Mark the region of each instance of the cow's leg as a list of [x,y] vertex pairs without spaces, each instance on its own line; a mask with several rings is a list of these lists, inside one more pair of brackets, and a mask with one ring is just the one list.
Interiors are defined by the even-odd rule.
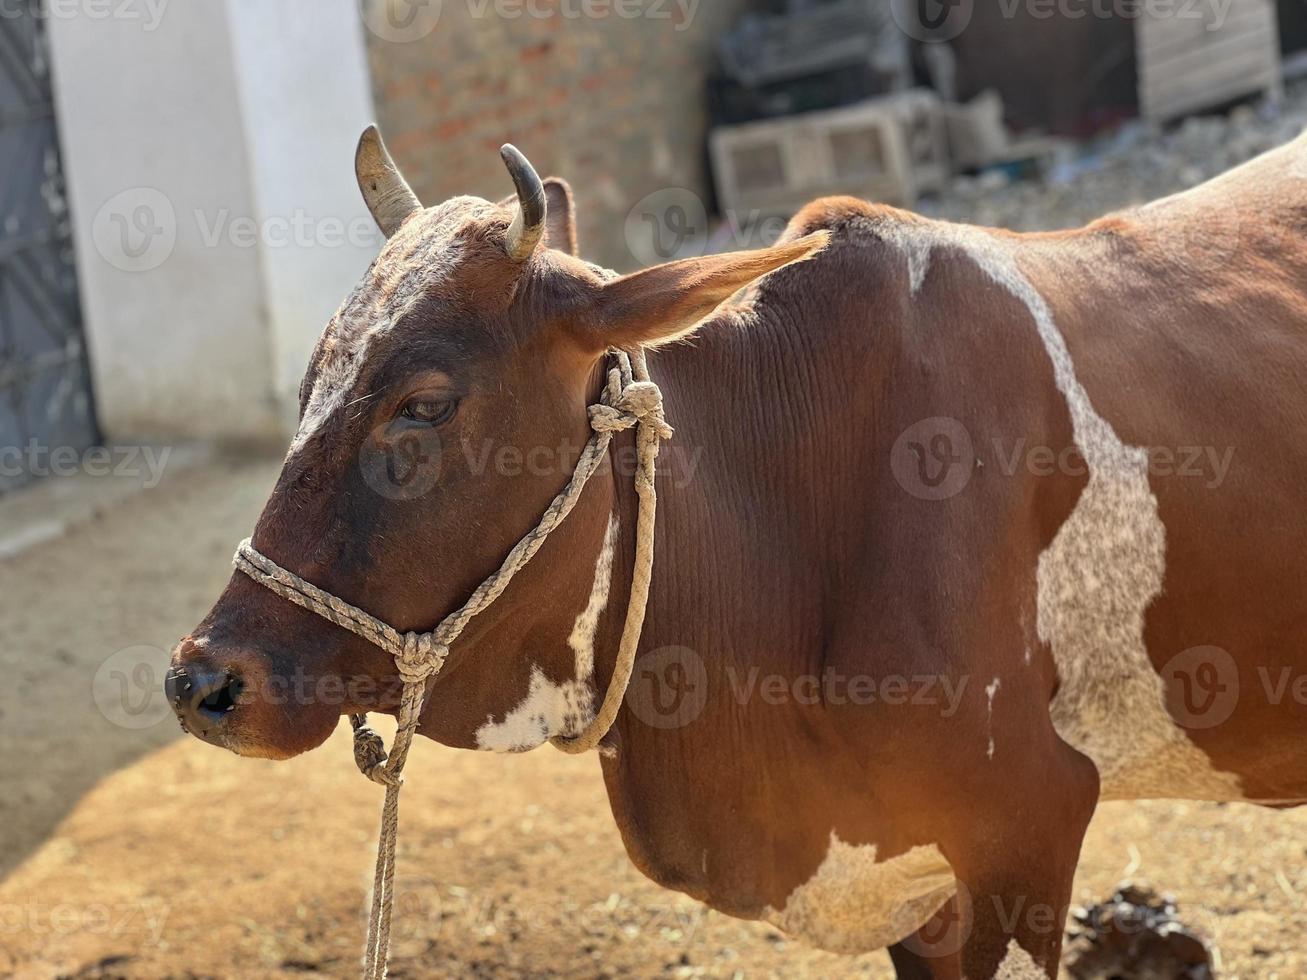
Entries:
[[998,977],[1007,980],[1057,978],[1065,922],[1084,833],[1093,814],[1098,790],[1098,775],[1089,760],[1059,741],[1039,781],[1019,781],[992,796],[993,805],[976,814],[966,851],[955,862],[968,937],[961,950],[961,970],[968,979]]
[[898,980],[962,980],[960,961],[958,954],[961,922],[956,899],[952,899],[924,925],[915,934],[904,941],[889,947],[888,951]]
[[950,964],[943,961],[924,956],[905,943],[900,943],[889,947],[888,951],[895,970],[896,980],[954,980],[958,977],[956,956],[951,957],[951,967],[947,972],[943,972]]

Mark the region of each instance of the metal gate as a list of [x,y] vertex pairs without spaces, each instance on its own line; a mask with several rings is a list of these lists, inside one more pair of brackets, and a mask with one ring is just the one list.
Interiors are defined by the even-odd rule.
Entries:
[[58,148],[46,38],[38,0],[9,4],[0,9],[0,493],[47,471],[52,453],[81,452],[97,439],[78,297],[68,210]]

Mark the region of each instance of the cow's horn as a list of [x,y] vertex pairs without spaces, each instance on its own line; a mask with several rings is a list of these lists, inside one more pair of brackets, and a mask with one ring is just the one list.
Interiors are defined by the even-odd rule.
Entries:
[[532,254],[545,232],[547,211],[547,202],[543,184],[535,169],[522,153],[511,144],[505,144],[501,149],[501,156],[515,184],[518,197],[517,213],[507,233],[506,249],[510,258],[517,262],[523,262]]
[[387,238],[392,237],[407,217],[422,206],[419,200],[400,173],[389,153],[375,125],[369,125],[363,132],[358,143],[355,162],[357,180],[364,199],[374,219]]

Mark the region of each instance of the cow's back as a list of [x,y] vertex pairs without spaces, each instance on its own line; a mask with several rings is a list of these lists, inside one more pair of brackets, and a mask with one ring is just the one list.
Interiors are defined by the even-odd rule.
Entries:
[[[917,653],[892,661],[909,634],[957,661],[975,657],[976,635],[998,637],[1009,664],[971,663],[981,679],[1050,662],[1053,722],[1062,736],[1096,761],[1107,798],[1162,796],[1296,801],[1307,798],[1307,763],[1302,750],[1307,708],[1292,692],[1307,672],[1299,636],[1307,619],[1307,549],[1303,547],[1307,444],[1307,147],[1301,139],[1203,187],[1066,233],[1023,235],[952,225],[844,199],[817,202],[795,219],[790,234],[834,228],[833,253],[781,274],[751,298],[761,319],[801,329],[818,414],[812,430],[843,433],[820,458],[835,469],[823,518],[831,524],[824,556],[842,570],[859,566],[869,609],[858,627],[877,669],[913,667]],[[938,434],[967,440],[971,472],[942,497],[901,471],[905,444],[921,457]],[[861,460],[844,473],[850,452]]]

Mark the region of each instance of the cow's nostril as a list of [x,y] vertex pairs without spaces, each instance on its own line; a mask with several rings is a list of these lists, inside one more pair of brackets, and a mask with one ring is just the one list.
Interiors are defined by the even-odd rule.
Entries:
[[210,692],[201,699],[200,704],[204,709],[217,713],[223,713],[233,710],[237,704],[242,690],[242,685],[240,679],[228,673],[222,686]]
[[245,686],[241,678],[230,670],[221,671],[211,670],[199,664],[193,663],[170,670],[165,679],[166,695],[183,728],[203,737],[220,727],[239,703]]

